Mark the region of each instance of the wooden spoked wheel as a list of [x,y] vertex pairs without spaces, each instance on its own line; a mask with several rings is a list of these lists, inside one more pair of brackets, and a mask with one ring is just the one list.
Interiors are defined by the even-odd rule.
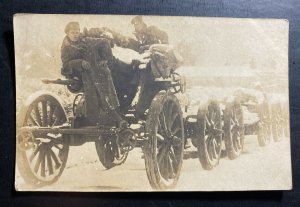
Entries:
[[272,106],[271,114],[272,116],[272,125],[271,123],[272,129],[272,136],[274,141],[277,142],[281,140],[284,135],[284,126],[285,122],[283,116],[283,111],[280,103],[277,103]]
[[242,153],[244,144],[244,124],[243,113],[242,109],[241,104],[237,102],[232,102],[234,103],[227,103],[226,106],[224,113],[224,136],[225,144],[227,155],[229,159],[234,159],[236,158]]
[[184,129],[182,113],[177,97],[166,93],[161,93],[156,95],[151,104],[146,121],[146,131],[148,135],[148,139],[144,147],[145,159],[145,163],[147,175],[152,188],[160,190],[174,188],[176,185],[179,178],[183,157],[184,135]]
[[258,115],[260,120],[259,120],[257,128],[257,135],[259,146],[263,147],[269,145],[271,140],[270,141],[271,133],[271,121],[269,107],[268,102],[264,102],[258,106]]
[[129,151],[127,149],[121,148],[118,146],[117,141],[115,136],[106,135],[99,137],[99,138],[95,143],[96,149],[99,159],[103,166],[107,169],[109,169],[115,166],[123,164],[126,160],[128,156]]
[[195,135],[197,137],[196,139],[198,151],[199,159],[202,166],[205,170],[210,170],[214,167],[218,165],[220,159],[222,139],[222,131],[221,112],[220,107],[217,101],[209,101],[207,104],[200,106],[197,115],[197,125]]
[[[30,130],[19,128],[17,132],[17,165],[21,175],[27,183],[37,185],[51,184],[57,180],[61,175],[65,167],[67,160],[69,148],[68,141],[64,135],[46,134],[36,134],[30,133]],[[56,98],[50,95],[40,95],[21,111],[17,121],[22,124],[18,126],[35,127],[52,127],[61,125],[67,121],[67,117],[63,108]]]

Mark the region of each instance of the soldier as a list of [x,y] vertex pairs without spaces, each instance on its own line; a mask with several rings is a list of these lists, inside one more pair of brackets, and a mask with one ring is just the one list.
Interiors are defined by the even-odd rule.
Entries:
[[133,25],[135,29],[134,34],[138,41],[141,43],[142,47],[141,47],[139,52],[141,53],[150,46],[154,44],[168,44],[169,42],[167,33],[159,29],[155,26],[147,26],[144,22],[142,18],[142,16],[137,16],[132,19],[131,24],[133,24]]
[[85,72],[89,73],[90,81],[92,81],[98,96],[99,105],[108,115],[112,119],[118,122],[118,127],[123,127],[127,126],[127,122],[121,118],[118,112],[119,110],[119,103],[113,83],[110,70],[108,67],[107,62],[113,57],[109,40],[102,38],[92,38],[84,37],[80,32],[80,27],[78,22],[69,22],[65,28],[66,35],[63,41],[61,49],[61,57],[63,65],[62,71],[62,75],[70,77],[80,77],[84,71]]
[[[142,16],[135,16],[131,21],[131,23],[134,27],[135,31],[133,33],[139,42],[140,44],[139,50],[136,50],[137,52],[142,53],[149,49],[151,45],[156,44],[169,44],[167,33],[161,30],[154,26],[147,26],[143,20]],[[142,85],[138,102],[136,106],[136,116],[139,118],[145,118],[145,112],[150,106],[151,101],[160,90],[159,84],[154,84],[155,77],[149,68],[141,71],[140,74]]]

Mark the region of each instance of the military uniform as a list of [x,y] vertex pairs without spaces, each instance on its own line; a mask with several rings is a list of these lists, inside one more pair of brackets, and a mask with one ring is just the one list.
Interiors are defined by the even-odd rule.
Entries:
[[143,46],[157,44],[168,44],[169,42],[167,33],[159,29],[155,26],[150,26],[148,27],[144,27],[146,28],[139,32],[135,32],[134,34],[139,41],[140,41]]
[[119,104],[115,89],[113,83],[110,70],[107,65],[106,62],[112,59],[112,53],[109,41],[105,39],[101,38],[90,38],[86,37],[82,38],[75,42],[70,41],[70,39],[66,36],[63,41],[61,49],[61,57],[63,65],[62,71],[62,75],[70,77],[74,77],[75,76],[80,77],[82,72],[82,63],[85,59],[91,66],[90,70],[86,71],[94,83],[94,85],[99,97],[101,106],[105,111],[110,110],[114,110],[118,108]]
[[[155,26],[147,26],[143,21],[142,16],[137,16],[132,19],[131,23],[134,25],[135,29],[134,35],[140,43],[141,45],[138,51],[139,53],[143,53],[146,50],[152,45],[157,44],[169,44],[167,33],[159,29]],[[154,83],[155,78],[152,73],[151,66],[148,66],[146,69],[140,72],[141,89],[139,98],[138,102],[136,106],[136,116],[139,118],[145,118],[144,115],[145,111],[149,108],[152,100],[155,96],[161,89],[160,84]]]

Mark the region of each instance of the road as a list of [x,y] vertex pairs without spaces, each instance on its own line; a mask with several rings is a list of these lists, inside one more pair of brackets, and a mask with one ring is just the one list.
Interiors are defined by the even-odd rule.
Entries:
[[[287,137],[276,143],[272,142],[268,147],[259,147],[257,141],[256,136],[252,135],[245,138],[245,145],[243,154],[235,160],[230,160],[226,157],[221,158],[220,163],[217,167],[209,171],[203,170],[196,155],[196,149],[192,147],[186,151],[179,181],[174,191],[205,191],[258,190],[287,189],[291,189],[291,173],[290,150],[290,143]],[[69,157],[66,168],[58,181],[50,186],[46,186],[37,189],[33,189],[26,185],[18,173],[16,171],[16,185],[18,189],[23,190],[46,191],[152,191],[146,175],[144,160],[140,149],[134,149],[130,154],[125,164],[106,170],[100,163],[93,143],[86,143],[85,145],[70,148]]]

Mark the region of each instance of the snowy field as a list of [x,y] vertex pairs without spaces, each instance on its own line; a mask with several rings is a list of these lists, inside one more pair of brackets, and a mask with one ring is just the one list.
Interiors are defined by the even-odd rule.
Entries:
[[[245,143],[245,148],[243,154],[235,160],[230,160],[226,157],[221,158],[220,163],[217,167],[210,171],[203,170],[197,157],[196,149],[192,147],[186,151],[180,178],[177,186],[173,191],[214,191],[251,190],[289,189],[286,185],[291,183],[290,176],[291,176],[290,155],[289,147],[290,143],[288,138],[284,138],[281,142],[273,142],[267,147],[259,147],[257,141],[256,136],[246,136]],[[17,188],[21,190],[50,191],[152,191],[146,175],[144,161],[141,150],[138,148],[133,150],[130,154],[125,164],[107,170],[103,167],[98,159],[94,143],[86,143],[84,145],[70,148],[69,157],[66,168],[58,181],[50,186],[34,189],[26,185],[18,173],[16,175]]]

